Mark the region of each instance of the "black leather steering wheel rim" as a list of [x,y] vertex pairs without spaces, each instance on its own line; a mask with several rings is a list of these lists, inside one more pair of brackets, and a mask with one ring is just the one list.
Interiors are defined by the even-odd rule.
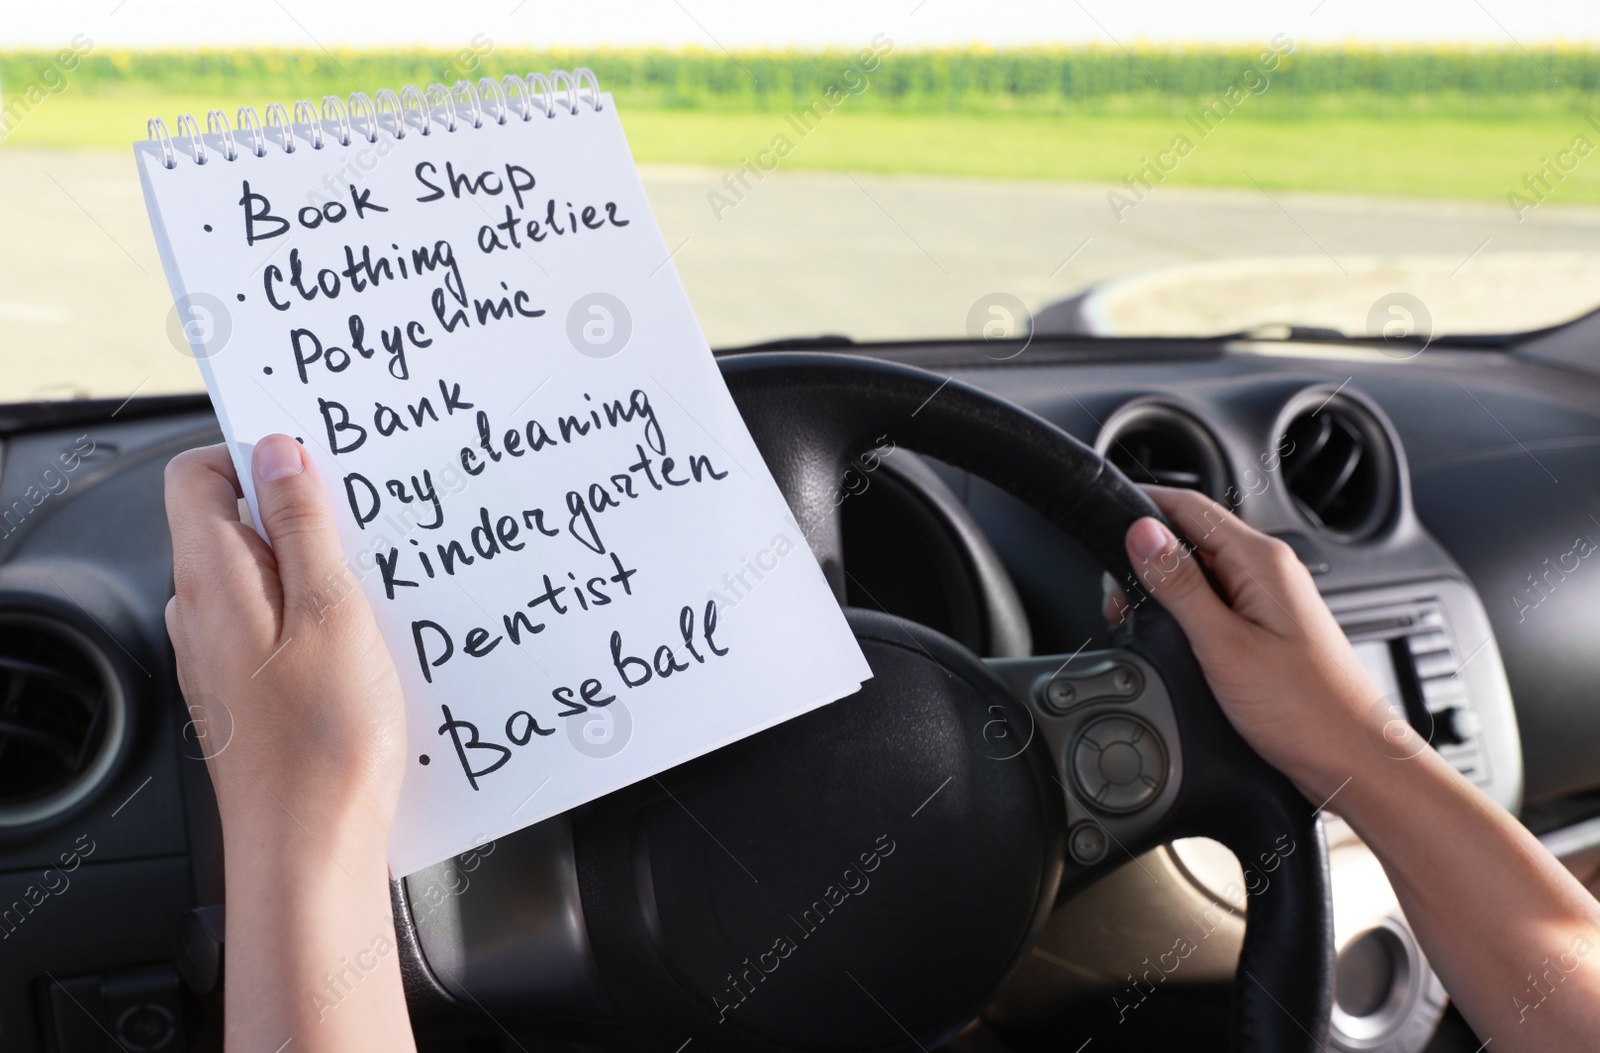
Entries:
[[[1117,580],[1135,583],[1122,540],[1135,518],[1161,514],[1141,491],[1098,454],[1040,417],[963,383],[907,366],[851,356],[809,353],[758,353],[725,358],[722,370],[746,423],[835,591],[842,596],[845,575],[834,495],[846,459],[887,436],[894,443],[972,472],[1024,501],[1077,541]],[[1271,883],[1248,900],[1248,918],[1235,989],[1231,1049],[1254,1052],[1322,1049],[1331,1009],[1333,941],[1325,846],[1313,808],[1289,781],[1248,748],[1223,716],[1177,624],[1153,602],[1142,605],[1127,649],[1157,668],[1170,694],[1185,766],[1175,802],[1140,843],[1123,846],[1131,854],[1186,835],[1212,837],[1229,847],[1249,869],[1270,871]],[[602,981],[630,1030],[633,1047],[674,1050],[689,1036],[706,1035],[703,1046],[736,1049],[798,1049],[715,1028],[661,962],[667,951],[649,942],[639,918],[649,875],[623,871],[639,867],[634,816],[640,790],[632,788],[580,809],[575,824],[578,865],[586,919]],[[942,1036],[907,1032],[905,1041],[872,1048],[912,1050]],[[1061,886],[1067,896],[1103,872],[1087,869]],[[919,634],[931,659],[941,644]]]

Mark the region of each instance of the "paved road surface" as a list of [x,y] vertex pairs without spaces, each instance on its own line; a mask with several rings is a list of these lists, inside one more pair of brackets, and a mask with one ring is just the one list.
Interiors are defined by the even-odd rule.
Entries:
[[[1033,309],[1106,279],[1150,275],[1114,288],[1094,304],[1097,325],[1121,330],[1212,331],[1254,321],[1312,321],[1359,329],[1371,304],[1384,293],[1419,289],[1437,330],[1541,323],[1600,301],[1600,209],[1546,204],[1518,223],[1508,206],[1161,187],[1117,222],[1101,186],[813,173],[774,173],[718,218],[706,196],[721,185],[722,173],[691,168],[649,168],[645,180],[677,265],[713,345],[836,331],[866,338],[963,334],[975,300],[1006,291]],[[165,335],[170,307],[130,154],[2,149],[0,164],[0,398],[147,393],[198,388],[198,373]],[[1221,270],[1192,265],[1241,258]]]

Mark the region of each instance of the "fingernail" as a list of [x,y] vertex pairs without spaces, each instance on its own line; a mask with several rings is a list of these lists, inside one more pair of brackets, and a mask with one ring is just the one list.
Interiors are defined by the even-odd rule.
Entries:
[[1174,545],[1176,540],[1173,534],[1161,523],[1153,517],[1145,517],[1138,520],[1129,530],[1128,541],[1135,554],[1147,561],[1157,560]]
[[300,473],[304,468],[298,443],[287,435],[273,434],[263,439],[256,445],[253,456],[253,471],[258,482],[271,482]]

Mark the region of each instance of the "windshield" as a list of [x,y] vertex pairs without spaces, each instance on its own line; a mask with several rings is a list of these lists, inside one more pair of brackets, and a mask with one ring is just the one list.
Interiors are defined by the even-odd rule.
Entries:
[[[1335,2],[956,5],[940,0],[759,6],[712,0],[552,7],[524,2],[347,4],[298,0],[230,5],[107,1],[97,7],[3,2],[0,78],[0,401],[200,391],[184,327],[216,324],[172,308],[128,145],[154,116],[204,115],[362,91],[589,66],[614,97],[675,265],[713,347],[837,333],[857,341],[1016,336],[1021,330],[1102,336],[1203,336],[1285,325],[1388,338],[1523,331],[1568,321],[1600,302],[1600,113],[1599,12],[1579,5]],[[356,150],[341,158],[348,175],[365,163]]]

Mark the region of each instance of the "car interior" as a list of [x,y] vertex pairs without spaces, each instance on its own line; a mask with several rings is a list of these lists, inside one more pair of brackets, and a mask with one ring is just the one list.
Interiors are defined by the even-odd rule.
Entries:
[[[1193,488],[1293,548],[1380,689],[1382,708],[1528,827],[1592,891],[1600,891],[1600,560],[1600,311],[1508,331],[1346,333],[1322,324],[1259,324],[1186,336],[1107,322],[1115,312],[1167,311],[1172,290],[1109,274],[1028,310],[1019,325],[925,338],[834,335],[829,326],[752,341],[718,337],[745,325],[707,326],[722,375],[876,674],[860,693],[391,883],[396,943],[418,1048],[426,1053],[594,1053],[608,1049],[996,1053],[1233,1049],[1477,1053],[1483,1045],[1448,999],[1374,854],[1338,815],[1337,794],[1317,807],[1249,749],[1223,718],[1176,623],[1139,593],[1122,537],[1152,507],[1140,484]],[[223,440],[210,398],[196,387],[121,397],[21,397],[0,406],[0,1049],[25,1053],[223,1049],[226,927],[221,825],[205,762],[232,734],[185,706],[163,617],[175,585],[162,475],[175,454]],[[704,199],[703,184],[669,172],[649,184],[653,200]],[[691,239],[681,264],[696,307],[726,294],[698,276]],[[734,597],[761,579],[759,559],[726,582]],[[1121,587],[1129,615],[1108,623],[1103,602]],[[1401,736],[1371,743],[1404,761]]]
[[[1542,334],[1429,349],[1402,361],[1382,342],[1287,339],[1140,340],[1034,333],[1024,354],[969,341],[723,350],[723,371],[782,484],[829,496],[803,515],[838,515],[836,544],[814,542],[864,635],[906,654],[889,614],[927,629],[928,644],[979,657],[1013,693],[979,714],[991,767],[1018,754],[1038,730],[1061,765],[1055,782],[990,790],[1030,802],[970,828],[985,802],[976,776],[942,836],[962,844],[936,868],[894,874],[887,845],[915,847],[903,794],[879,807],[848,796],[829,805],[830,824],[771,835],[784,796],[813,801],[830,779],[904,792],[927,767],[927,722],[841,734],[805,717],[688,766],[673,778],[739,855],[784,862],[797,912],[857,854],[878,845],[885,914],[826,952],[840,961],[868,956],[886,926],[904,930],[896,989],[921,1035],[960,1025],[947,1049],[1045,1049],[1081,1033],[1103,1048],[1224,1048],[1254,891],[1276,881],[1326,882],[1331,892],[1338,1049],[1399,1033],[1439,1050],[1471,1048],[1369,852],[1330,815],[1321,834],[1291,821],[1240,844],[1277,845],[1242,862],[1222,846],[1253,790],[1206,823],[1210,837],[1170,837],[1174,800],[1206,764],[1203,732],[1180,730],[1178,690],[1100,614],[1108,543],[1093,550],[1061,529],[1075,510],[1049,505],[1049,440],[1104,468],[1089,488],[1101,494],[1141,479],[1199,488],[1293,546],[1403,719],[1588,879],[1600,852],[1589,685],[1600,671],[1584,638],[1600,599],[1582,568],[1597,479],[1600,381],[1591,357],[1593,316]],[[221,899],[221,837],[203,761],[209,730],[187,724],[161,616],[172,587],[161,472],[174,453],[219,439],[204,395],[11,406],[4,415],[4,894],[7,940],[0,995],[9,1049],[106,1049],[96,1021],[118,1022],[126,1037],[171,1032],[195,1048],[217,1048],[225,909]],[[686,1010],[619,981],[632,954],[704,986],[716,955],[767,945],[725,886],[727,865],[709,832],[628,793],[534,826],[392,886],[410,1000],[423,1049],[602,1049],[640,1020],[666,1021]],[[812,1015],[807,998],[844,998],[834,981],[814,978],[786,1000],[744,1002],[750,1048],[892,1048],[906,1037],[854,1006]],[[1091,722],[1110,720],[1183,757],[1186,766],[1088,801],[1069,769]],[[806,442],[834,445],[832,490],[806,488],[792,450]],[[657,949],[614,927],[650,880]],[[1283,971],[1312,962],[1302,918],[1289,927]],[[873,734],[903,739],[898,757],[863,756],[860,741]],[[1176,944],[1196,951],[1182,971],[1161,963]],[[74,481],[51,495],[46,471]]]

